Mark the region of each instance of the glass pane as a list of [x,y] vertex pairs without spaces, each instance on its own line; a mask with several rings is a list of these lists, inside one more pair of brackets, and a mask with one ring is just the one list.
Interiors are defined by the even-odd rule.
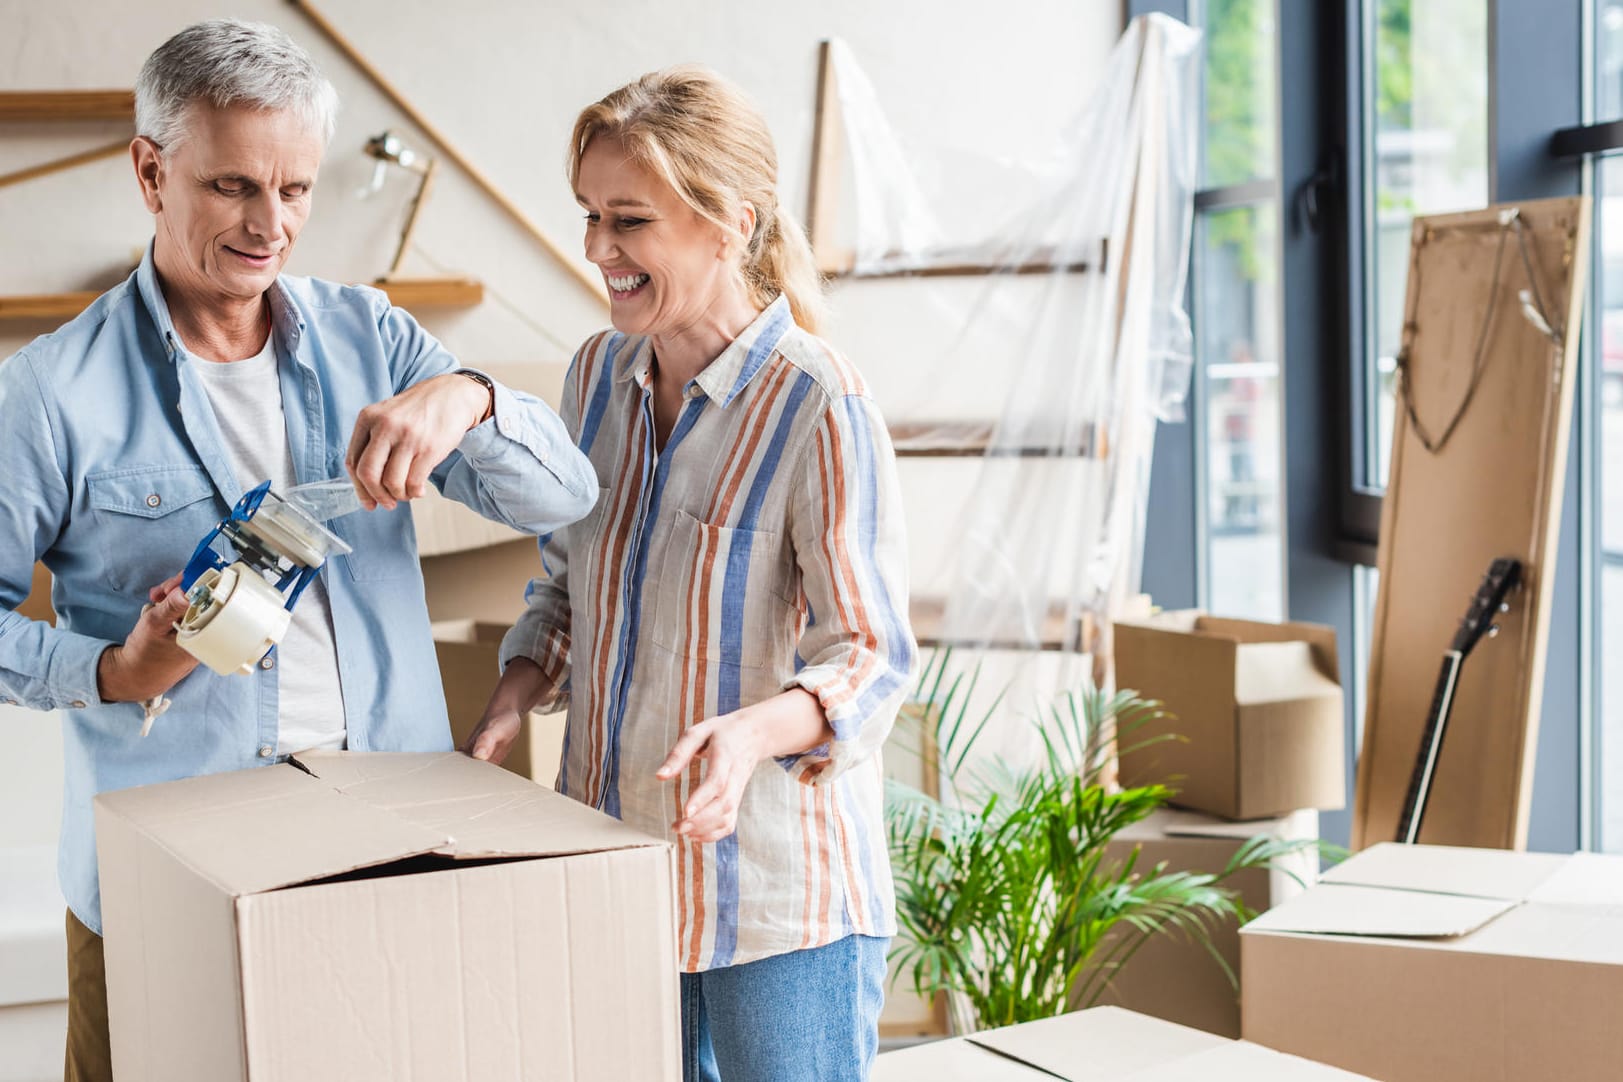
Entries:
[[1274,0],[1205,0],[1191,4],[1191,19],[1205,30],[1202,144],[1202,188],[1215,188],[1273,176],[1275,133],[1275,53]]
[[1597,212],[1595,220],[1599,275],[1595,290],[1597,347],[1592,353],[1598,374],[1598,462],[1599,568],[1600,592],[1593,657],[1598,660],[1600,707],[1598,746],[1601,766],[1600,842],[1608,851],[1623,852],[1623,653],[1623,548],[1623,158],[1600,158],[1596,168]]
[[1371,188],[1366,244],[1369,271],[1372,354],[1366,365],[1365,382],[1368,410],[1366,477],[1372,488],[1385,487],[1393,428],[1392,388],[1405,298],[1410,223],[1415,216],[1481,207],[1488,200],[1487,0],[1374,0],[1366,93],[1366,172]]
[[1623,118],[1623,0],[1596,0],[1596,16],[1594,25],[1595,69],[1597,80],[1595,100],[1595,121],[1607,121]]
[[1218,615],[1271,619],[1283,618],[1280,459],[1281,438],[1276,203],[1270,202],[1202,214],[1197,222],[1195,344],[1205,385],[1209,608]]

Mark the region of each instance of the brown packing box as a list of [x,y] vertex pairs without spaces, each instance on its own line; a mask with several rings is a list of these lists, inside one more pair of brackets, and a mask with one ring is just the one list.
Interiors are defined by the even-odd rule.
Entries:
[[14,611],[30,619],[42,620],[54,624],[55,620],[51,597],[52,577],[43,564],[35,563],[33,570],[31,592]]
[[291,763],[103,794],[95,799],[114,1071],[121,1082],[186,1079],[314,1082],[321,1079],[480,1082],[490,1079],[675,1080],[681,1078],[670,849],[619,822],[488,764],[456,754],[328,753],[302,754]]
[[[480,720],[499,677],[499,650],[507,625],[473,620],[435,621],[433,632],[454,744],[461,748]],[[551,788],[559,768],[566,713],[532,713],[526,718],[525,729],[502,765],[509,770]]]
[[1382,843],[1329,871],[1318,886],[1251,923],[1242,932],[1244,1036],[1249,1040],[1396,1082],[1523,1082],[1536,1079],[1616,1079],[1623,1070],[1623,1031],[1616,1018],[1623,995],[1623,858],[1590,854],[1562,855]]
[[[1154,722],[1124,737],[1120,768],[1125,785],[1163,783],[1176,789],[1176,804],[1232,819],[1255,819],[1282,815],[1301,808],[1335,810],[1344,806],[1344,715],[1333,629],[1315,624],[1244,622],[1185,611],[1115,625],[1116,686],[1162,701],[1173,719]],[[1161,733],[1177,734],[1178,740],[1147,740]]]
[[1363,1077],[1244,1042],[1230,1040],[1115,1007],[1099,1007],[1062,1016],[908,1048],[876,1057],[871,1082],[1050,1082],[1055,1078],[1071,1082],[1355,1082]]
[[[1112,980],[1101,1001],[1230,1038],[1241,1036],[1240,995],[1205,945],[1176,931],[1149,937]],[[1125,861],[1138,846],[1137,870],[1146,876],[1162,863],[1168,872],[1219,873],[1249,839],[1263,834],[1287,840],[1312,840],[1318,837],[1318,814],[1310,809],[1273,819],[1241,822],[1221,820],[1195,812],[1164,809],[1118,833],[1106,848],[1107,861]],[[1248,908],[1261,913],[1302,892],[1317,874],[1317,850],[1307,850],[1279,861],[1274,868],[1252,868],[1237,873],[1222,882],[1238,891]],[[1239,925],[1233,920],[1209,928],[1210,943],[1237,977],[1240,971]]]

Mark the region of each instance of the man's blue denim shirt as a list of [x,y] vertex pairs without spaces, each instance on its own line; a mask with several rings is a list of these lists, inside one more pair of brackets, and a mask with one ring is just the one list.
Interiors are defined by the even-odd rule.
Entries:
[[[168,693],[173,705],[141,738],[142,708],[134,703],[103,704],[98,697],[97,664],[101,651],[129,634],[151,587],[181,570],[199,541],[242,495],[200,380],[170,318],[149,251],[137,271],[74,320],[0,364],[0,701],[63,712],[66,773],[59,869],[64,896],[79,919],[98,933],[101,929],[92,800],[101,791],[268,764],[277,742],[277,670],[221,677],[200,666]],[[325,565],[351,750],[444,751],[451,743],[408,504],[353,514],[329,524],[355,550]],[[344,458],[358,411],[428,377],[454,370],[458,362],[431,336],[377,290],[283,275],[269,293],[290,451],[299,483],[345,475]],[[586,514],[598,494],[597,478],[555,414],[538,399],[498,386],[495,416],[469,432],[431,477],[444,494],[520,531],[543,534]],[[14,612],[29,591],[34,561],[42,560],[54,575],[55,628]]]

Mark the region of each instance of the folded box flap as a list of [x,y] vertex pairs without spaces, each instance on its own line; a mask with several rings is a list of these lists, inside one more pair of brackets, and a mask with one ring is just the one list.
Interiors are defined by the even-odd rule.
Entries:
[[101,794],[95,799],[100,812],[125,818],[186,866],[229,893],[239,895],[271,890],[441,850],[449,841],[447,834],[365,803],[347,799],[294,766],[283,763],[262,769],[211,775]]
[[1045,1076],[1025,1065],[996,1052],[978,1046],[961,1037],[929,1042],[881,1054],[874,1059],[869,1082],[1006,1082],[1046,1082]]
[[432,832],[444,839],[436,852],[457,858],[524,857],[554,856],[628,848],[663,843],[594,810],[492,764],[457,753],[370,753],[316,752],[297,756],[299,763],[343,798],[361,803]]
[[1570,856],[1460,847],[1411,845],[1388,842],[1372,846],[1324,873],[1320,879],[1326,883],[1386,887],[1403,890],[1517,901],[1529,898],[1537,888],[1570,861]]
[[1157,1065],[1124,1078],[1120,1082],[1186,1082],[1197,1079],[1201,1082],[1360,1082],[1371,1082],[1367,1077],[1242,1041],[1234,1041],[1171,1062]]
[[1445,939],[1467,935],[1518,905],[1516,901],[1343,884],[1321,885],[1259,916],[1243,928],[1242,933],[1279,932],[1357,936]]
[[1056,1077],[1076,1082],[1112,1082],[1140,1070],[1227,1043],[1225,1038],[1116,1007],[1097,1007],[1079,1012],[976,1034],[969,1041]]
[[1563,863],[1527,895],[1529,901],[1553,905],[1571,905],[1623,907],[1623,856],[1580,852],[1564,858]]
[[1246,646],[1236,656],[1235,693],[1239,704],[1285,702],[1322,697],[1340,697],[1340,684],[1324,674],[1315,664],[1311,644],[1301,641],[1253,643]]

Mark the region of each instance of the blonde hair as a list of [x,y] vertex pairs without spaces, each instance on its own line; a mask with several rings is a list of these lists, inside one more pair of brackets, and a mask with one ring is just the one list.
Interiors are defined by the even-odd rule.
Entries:
[[730,231],[744,202],[755,210],[755,228],[747,243],[741,270],[754,302],[764,309],[780,292],[786,296],[797,325],[817,333],[823,316],[823,289],[805,232],[777,200],[777,154],[765,119],[738,87],[709,69],[698,66],[679,66],[652,72],[616,90],[580,113],[571,136],[567,165],[570,182],[576,186],[585,150],[597,137],[618,139],[627,155],[664,180],[681,199],[703,217]]

